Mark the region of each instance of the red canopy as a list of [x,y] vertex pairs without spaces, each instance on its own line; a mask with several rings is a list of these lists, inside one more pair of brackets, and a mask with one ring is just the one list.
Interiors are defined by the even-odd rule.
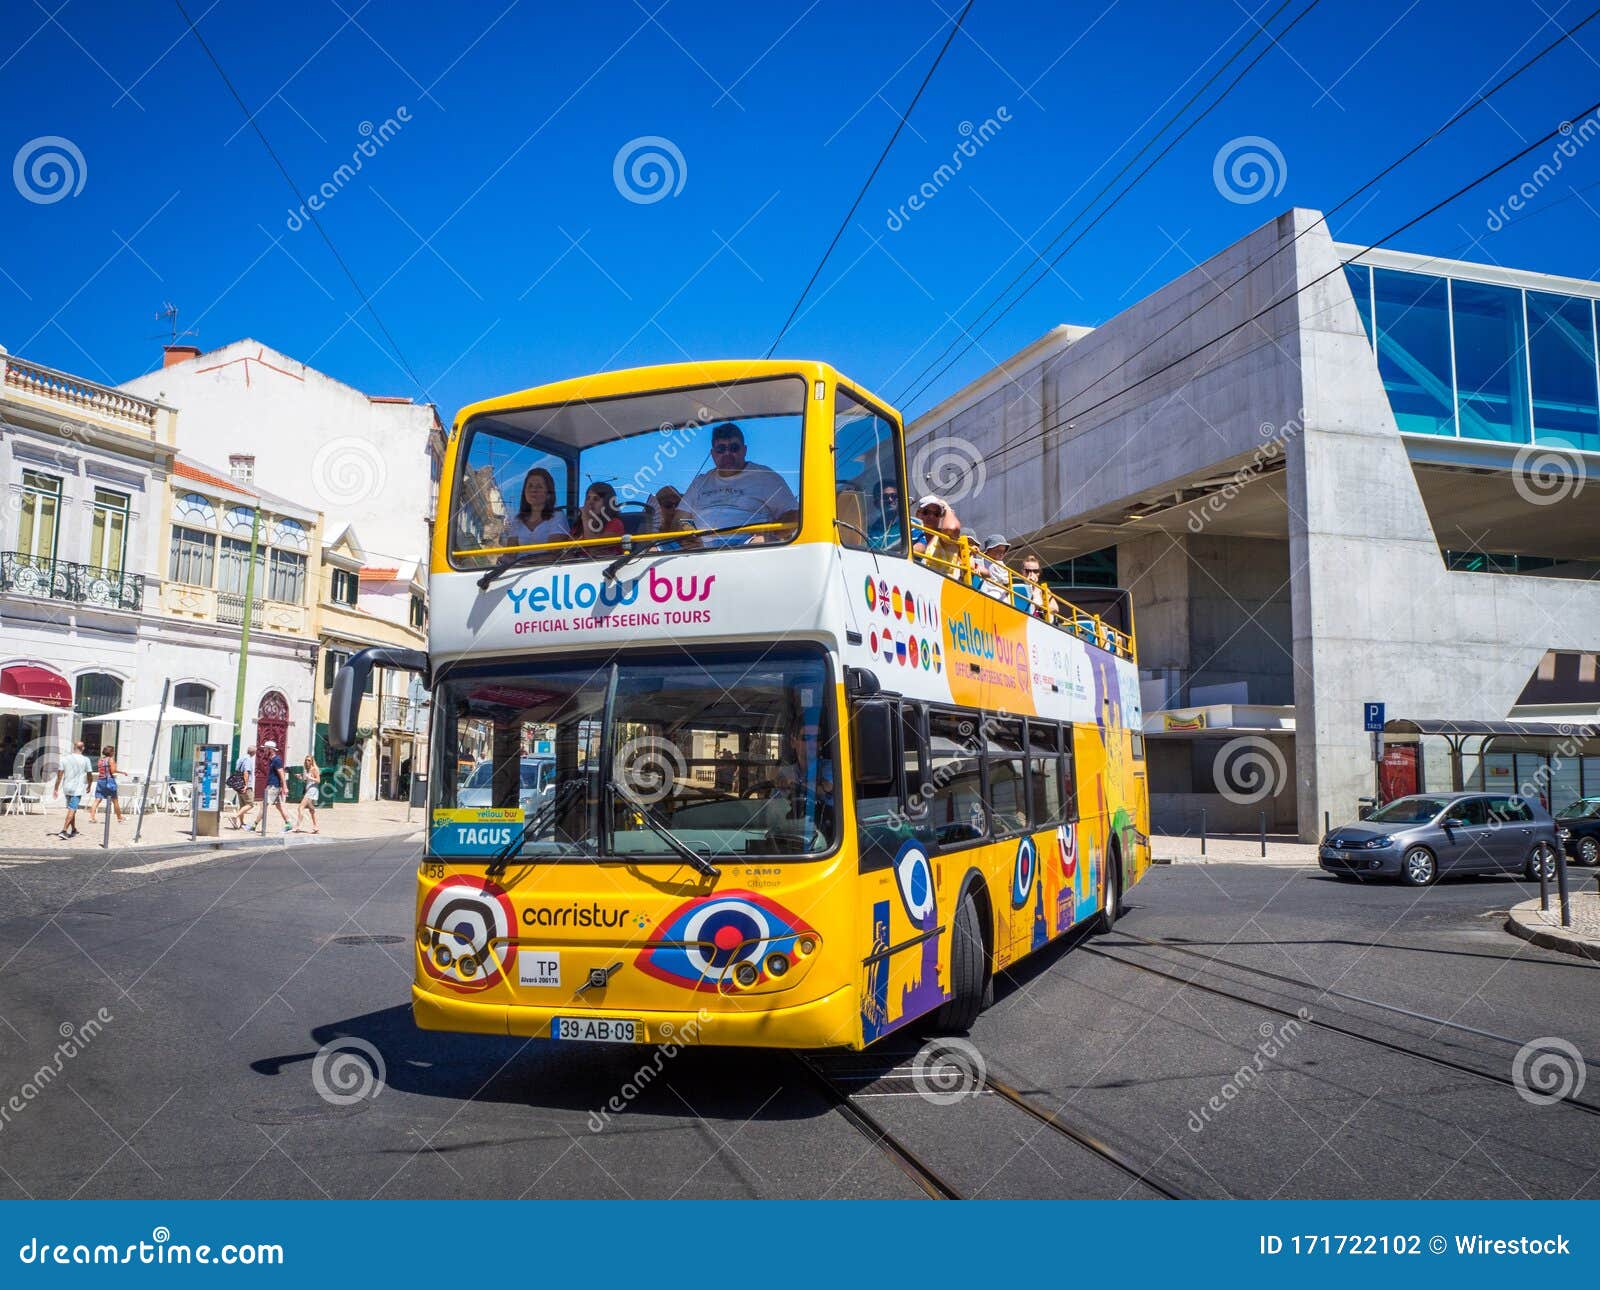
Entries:
[[64,708],[71,708],[73,704],[73,693],[71,685],[65,678],[44,668],[31,665],[13,665],[0,670],[0,693],[10,694],[37,702]]

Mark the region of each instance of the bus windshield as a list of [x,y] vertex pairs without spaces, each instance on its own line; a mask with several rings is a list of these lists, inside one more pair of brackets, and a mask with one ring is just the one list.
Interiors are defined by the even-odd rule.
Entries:
[[451,510],[451,560],[458,569],[487,568],[513,555],[522,563],[569,558],[605,558],[620,552],[622,536],[655,535],[657,549],[693,549],[788,540],[798,517],[802,432],[808,384],[797,376],[638,394],[510,411],[472,419],[465,428]]
[[[486,794],[457,784],[454,776],[437,774],[437,808],[483,807],[513,813],[523,858],[582,859],[633,857],[678,861],[664,833],[705,856],[816,856],[832,850],[838,835],[834,738],[827,665],[819,652],[790,650],[662,656],[616,662],[534,664],[527,660],[453,667],[435,688],[438,766],[475,762],[470,782],[489,785]],[[533,749],[552,749],[544,782],[534,795],[520,781]],[[436,830],[434,853],[449,854],[448,842]]]

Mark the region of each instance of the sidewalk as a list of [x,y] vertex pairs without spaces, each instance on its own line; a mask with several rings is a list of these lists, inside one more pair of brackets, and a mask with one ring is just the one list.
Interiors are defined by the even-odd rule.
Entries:
[[1576,879],[1582,880],[1583,890],[1573,890],[1570,899],[1572,927],[1561,927],[1559,901],[1552,883],[1549,911],[1542,911],[1537,897],[1516,905],[1508,913],[1506,927],[1511,933],[1542,947],[1600,961],[1600,894],[1595,891],[1593,870],[1569,870],[1569,882]]
[[[109,846],[115,850],[205,851],[222,847],[289,841],[297,844],[422,834],[426,812],[421,808],[411,808],[409,824],[405,802],[373,801],[339,805],[318,811],[319,834],[312,835],[308,818],[301,833],[285,833],[276,809],[270,811],[266,836],[231,829],[231,816],[224,814],[219,837],[192,840],[189,835],[190,816],[147,813],[139,842],[134,844],[136,796],[124,802],[124,820],[120,824],[112,817]],[[40,856],[72,852],[100,852],[104,831],[104,814],[91,828],[86,804],[79,809],[77,821],[80,833],[74,840],[62,841],[52,835],[63,826],[64,801],[45,797],[46,814],[0,814],[0,865],[10,855]],[[296,818],[294,806],[284,807],[291,826]],[[258,819],[258,808],[252,808],[252,819]]]
[[1201,842],[1198,836],[1174,835],[1151,835],[1153,864],[1252,863],[1264,865],[1317,865],[1317,847],[1314,843],[1303,843],[1291,835],[1269,834],[1266,840],[1266,856],[1262,855],[1261,841],[1258,834],[1209,835],[1205,844],[1205,855],[1201,855]]

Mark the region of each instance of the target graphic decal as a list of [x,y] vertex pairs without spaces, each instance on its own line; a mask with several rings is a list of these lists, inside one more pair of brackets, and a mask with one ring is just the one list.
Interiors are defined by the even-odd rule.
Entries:
[[767,897],[748,891],[737,890],[684,903],[652,932],[650,942],[637,956],[636,967],[657,979],[693,990],[713,992],[722,988],[728,972],[737,962],[750,961],[760,966],[772,949],[791,951],[795,937],[812,930],[804,921]]
[[511,939],[516,925],[514,909],[506,893],[498,885],[473,875],[452,875],[434,886],[423,901],[419,932],[424,970],[433,978],[456,990],[478,991],[497,984],[514,963],[516,948]]
[[1015,863],[1011,896],[1012,907],[1020,909],[1029,902],[1037,877],[1037,851],[1032,838],[1024,836],[1020,841]]
[[1074,878],[1077,864],[1077,853],[1075,827],[1069,824],[1063,824],[1056,829],[1056,834],[1061,871],[1065,879],[1070,881]]
[[920,844],[909,840],[900,850],[894,862],[894,875],[902,903],[912,924],[922,930],[928,930],[936,924],[936,895],[933,872],[927,855]]

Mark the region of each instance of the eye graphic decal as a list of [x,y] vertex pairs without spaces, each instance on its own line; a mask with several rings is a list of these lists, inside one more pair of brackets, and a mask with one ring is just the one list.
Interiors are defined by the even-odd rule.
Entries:
[[635,959],[638,969],[661,980],[695,990],[712,992],[721,989],[733,965],[746,960],[760,965],[772,950],[792,951],[795,937],[813,930],[804,921],[767,897],[743,890],[731,890],[709,898],[697,898],[680,906],[651,933],[650,942]]
[[917,842],[911,841],[903,845],[894,862],[894,874],[902,903],[912,924],[924,930],[932,928],[936,921],[936,894],[932,869],[926,853]]
[[1025,836],[1020,841],[1015,863],[1011,895],[1012,907],[1020,909],[1027,904],[1037,878],[1037,851],[1032,838]]
[[[514,962],[515,945],[509,941],[516,924],[513,907],[505,892],[491,881],[468,875],[453,875],[433,887],[423,901],[419,929],[424,970],[433,978],[454,989],[474,992],[495,985]],[[490,942],[496,942],[500,961],[490,951]]]
[[1077,863],[1077,853],[1075,829],[1070,823],[1057,827],[1056,833],[1062,875],[1070,881],[1074,877]]

